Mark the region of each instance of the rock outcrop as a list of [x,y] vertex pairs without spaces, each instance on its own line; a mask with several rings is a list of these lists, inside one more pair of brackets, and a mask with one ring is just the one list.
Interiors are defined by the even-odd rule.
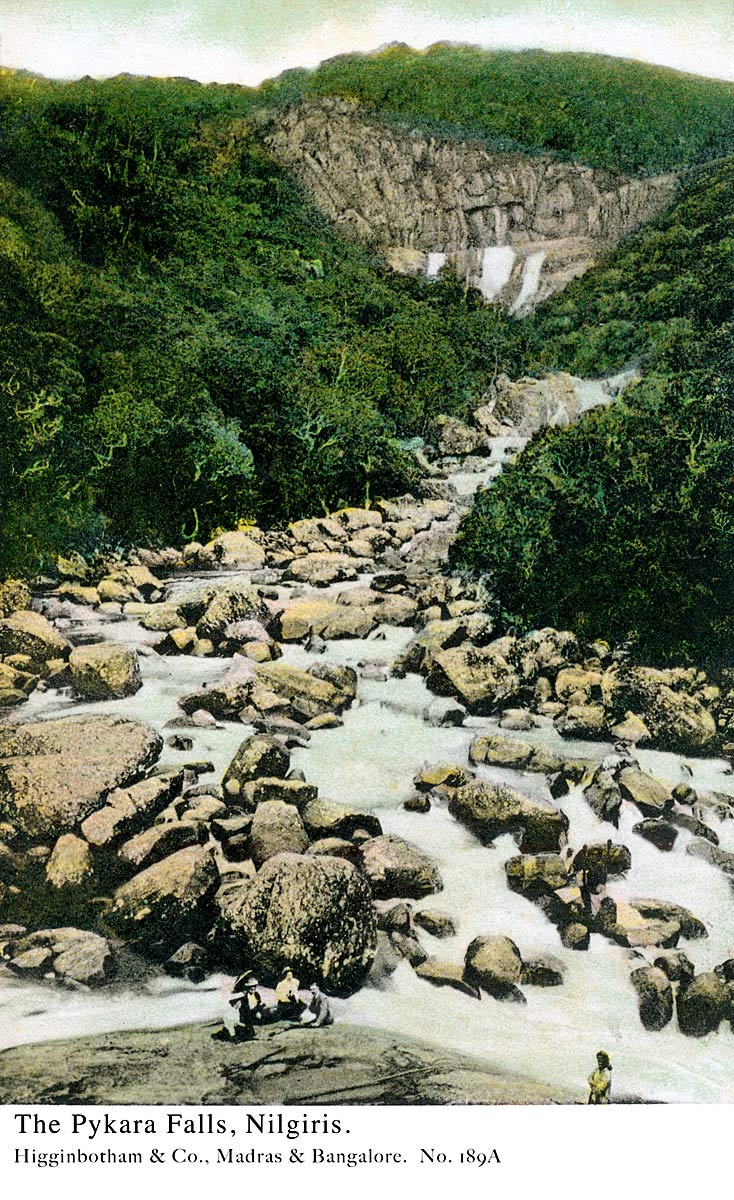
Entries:
[[482,291],[487,300],[501,302],[521,315],[590,267],[602,252],[617,244],[624,236],[656,215],[673,197],[677,180],[675,174],[637,180],[580,164],[513,152],[491,152],[483,143],[443,139],[401,131],[367,116],[351,101],[327,98],[305,102],[273,117],[265,135],[266,146],[281,164],[293,171],[321,209],[343,234],[382,250],[388,263],[399,272],[436,276],[445,264]]
[[157,758],[162,747],[162,740],[150,727],[137,722],[104,716],[78,719],[69,718],[0,728],[0,814],[28,837],[49,838],[69,832],[104,804],[108,793],[138,778]]

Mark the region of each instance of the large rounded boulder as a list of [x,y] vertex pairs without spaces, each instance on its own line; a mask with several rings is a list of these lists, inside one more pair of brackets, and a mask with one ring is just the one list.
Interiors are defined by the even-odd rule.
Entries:
[[721,1022],[728,1013],[730,1001],[729,992],[725,981],[713,971],[696,976],[687,986],[681,986],[677,999],[677,1010],[679,1027],[684,1034],[697,1037],[704,1036],[718,1029]]
[[69,659],[72,687],[79,696],[89,701],[117,699],[132,695],[139,690],[142,685],[138,656],[136,651],[120,643],[110,642],[80,646],[72,651]]
[[521,954],[515,943],[507,936],[477,936],[468,946],[465,957],[464,970],[464,978],[473,985],[481,988],[498,998],[515,997],[518,982],[522,979],[523,964]]
[[416,847],[394,835],[381,835],[363,842],[360,848],[362,868],[370,883],[374,896],[380,900],[395,897],[417,899],[442,890],[443,884],[438,868],[429,857]]
[[108,918],[109,924],[120,934],[133,940],[142,951],[157,957],[171,952],[186,941],[201,939],[211,927],[213,918],[212,900],[219,882],[219,876],[211,851],[205,847],[197,845],[176,852],[140,872],[116,891]]
[[376,921],[369,885],[347,860],[325,856],[310,856],[286,853],[267,860],[253,880],[226,892],[219,901],[221,913],[220,930],[228,955],[248,963],[263,981],[275,981],[288,965],[303,982],[317,982],[333,993],[350,993],[359,987],[370,968],[376,949]]

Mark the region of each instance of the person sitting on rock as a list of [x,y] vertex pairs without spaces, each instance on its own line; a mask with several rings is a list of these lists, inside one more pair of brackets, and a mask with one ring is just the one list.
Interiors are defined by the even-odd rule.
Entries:
[[298,994],[301,982],[294,976],[291,967],[286,967],[275,989],[275,996],[277,1007],[278,1019],[298,1019],[304,1005]]
[[307,1024],[312,1028],[324,1027],[333,1023],[333,1018],[327,998],[315,982],[310,988],[310,999],[301,1016],[302,1023]]
[[587,1104],[610,1104],[610,1098],[612,1065],[608,1054],[604,1051],[599,1051],[596,1056],[597,1066],[588,1079],[590,1090]]

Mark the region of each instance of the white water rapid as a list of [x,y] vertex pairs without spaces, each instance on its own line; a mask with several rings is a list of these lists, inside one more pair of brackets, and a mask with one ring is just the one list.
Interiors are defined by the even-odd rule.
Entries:
[[[421,942],[437,958],[461,963],[468,941],[480,934],[507,934],[526,957],[545,952],[562,959],[567,971],[562,987],[524,987],[527,1005],[485,998],[479,1002],[450,988],[437,988],[419,979],[405,961],[381,989],[366,987],[349,999],[333,1002],[337,1020],[409,1034],[480,1058],[494,1069],[578,1089],[580,1100],[598,1048],[612,1055],[616,1091],[650,1100],[715,1102],[734,1101],[734,1036],[725,1022],[718,1032],[699,1039],[682,1036],[673,1020],[662,1032],[647,1032],[640,1023],[628,952],[593,934],[589,952],[563,948],[557,931],[535,904],[508,890],[502,865],[518,848],[508,835],[485,848],[439,804],[425,814],[406,812],[401,805],[412,792],[412,777],[423,765],[448,761],[466,764],[470,742],[479,729],[496,730],[495,718],[470,718],[463,728],[432,728],[422,717],[432,697],[421,677],[360,679],[357,700],[338,729],[314,732],[307,747],[293,751],[292,761],[325,796],[377,812],[385,832],[400,835],[425,851],[440,866],[444,890],[414,905],[445,910],[455,920],[457,936],[439,941],[421,931]],[[215,976],[197,987],[164,978],[137,990],[74,992],[21,981],[0,975],[0,1029],[4,1046],[120,1029],[163,1026],[216,1018],[226,1013],[229,980]],[[630,847],[633,865],[627,877],[608,884],[611,896],[642,896],[678,902],[690,908],[707,925],[708,938],[680,944],[700,972],[734,955],[734,900],[729,883],[718,869],[684,852],[689,835],[681,831],[673,852],[665,854],[631,831],[640,814],[624,809],[619,831],[598,821],[578,789],[556,802],[569,818],[569,843],[577,848],[586,841],[622,840]],[[130,699],[85,706],[58,692],[35,693],[23,710],[23,719],[108,711],[146,721],[160,730],[177,714],[176,698],[225,672],[230,660],[158,656],[148,648],[160,635],[147,633],[132,619],[112,620],[80,606],[75,633],[124,640],[142,649],[143,688]],[[683,759],[671,754],[640,751],[641,765],[662,779],[734,794],[734,778],[724,760]],[[195,746],[185,755],[165,747],[163,761],[212,759],[216,774],[201,778],[217,780],[250,727],[224,722],[220,728],[186,729]],[[413,631],[385,627],[366,639],[329,642],[325,661],[357,665],[380,659],[389,664],[407,643]],[[603,757],[609,745],[565,742],[542,717],[540,728],[521,736],[570,756]],[[479,774],[516,785],[529,794],[548,795],[544,776],[480,767]],[[285,660],[303,666],[314,659],[301,645],[283,647]],[[715,824],[723,847],[734,850],[734,822]],[[488,474],[495,474],[510,444],[496,448]],[[465,494],[488,476],[457,477]]]

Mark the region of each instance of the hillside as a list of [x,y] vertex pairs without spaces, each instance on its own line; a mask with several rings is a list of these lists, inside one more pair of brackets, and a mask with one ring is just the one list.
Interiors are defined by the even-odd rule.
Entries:
[[[595,56],[492,53],[438,46],[422,55],[398,46],[371,56],[344,56],[310,72],[291,72],[256,89],[134,78],[57,84],[10,72],[0,73],[0,499],[3,516],[0,573],[49,570],[57,553],[94,555],[117,544],[179,542],[253,519],[269,524],[405,491],[417,480],[409,439],[429,439],[438,414],[466,414],[501,370],[513,375],[563,368],[593,377],[639,360],[648,374],[638,404],[659,423],[650,433],[650,455],[663,461],[670,448],[659,424],[671,396],[689,398],[696,445],[698,398],[731,393],[731,365],[725,354],[732,322],[731,162],[723,157],[734,148],[734,86]],[[593,233],[595,266],[523,320],[513,319],[449,273],[436,282],[387,270],[382,244],[342,236],[338,210],[325,217],[272,142],[299,105],[323,105],[324,97],[347,97],[347,107],[401,152],[413,137],[453,154],[482,153],[490,180],[499,154],[515,166],[547,160],[573,191],[582,177],[608,198],[633,181],[640,197],[660,172],[683,171],[680,191],[672,205],[629,238],[629,229],[655,212],[632,208],[628,225],[616,217],[613,239]],[[499,525],[517,532],[534,593],[552,597],[546,581],[557,570],[581,572],[577,609],[553,609],[552,619],[579,620],[589,609],[590,559],[535,561],[521,530],[559,500],[556,484],[539,499],[533,454],[526,455],[493,494],[500,505],[513,477],[522,481]],[[563,449],[565,476],[586,496],[587,422],[575,432],[542,435]],[[474,530],[457,552],[471,568],[496,570],[485,541],[499,529],[482,497]],[[550,607],[533,607],[511,574],[505,578],[499,606],[519,623],[550,618]],[[716,592],[725,597],[732,576],[727,505],[717,518],[723,538]],[[681,492],[673,492],[644,534],[650,546],[665,546],[656,529],[675,523]],[[604,627],[610,635],[635,628],[635,597],[614,593],[621,616]],[[640,511],[624,509],[621,547],[641,537]],[[592,543],[603,558],[607,526],[594,524]],[[720,645],[730,619],[725,615],[708,650]],[[717,498],[722,487],[720,465],[708,478]],[[678,653],[680,640],[673,632],[660,653]],[[656,559],[654,575],[663,582],[672,567]],[[684,493],[697,464],[690,463],[679,480]],[[562,521],[556,545],[574,546]],[[537,207],[525,241],[538,235]],[[598,208],[606,220],[614,204],[606,197]]]
[[372,54],[343,55],[323,63],[314,71],[292,71],[262,89],[265,94],[288,104],[307,97],[341,96],[356,99],[364,108],[390,115],[406,128],[421,128],[440,135],[486,138],[493,147],[555,152],[564,159],[575,157],[591,165],[642,176],[667,172],[729,153],[734,139],[734,84],[687,75],[669,69],[597,55],[535,51],[485,51],[475,47],[438,44],[423,53],[398,44]]

